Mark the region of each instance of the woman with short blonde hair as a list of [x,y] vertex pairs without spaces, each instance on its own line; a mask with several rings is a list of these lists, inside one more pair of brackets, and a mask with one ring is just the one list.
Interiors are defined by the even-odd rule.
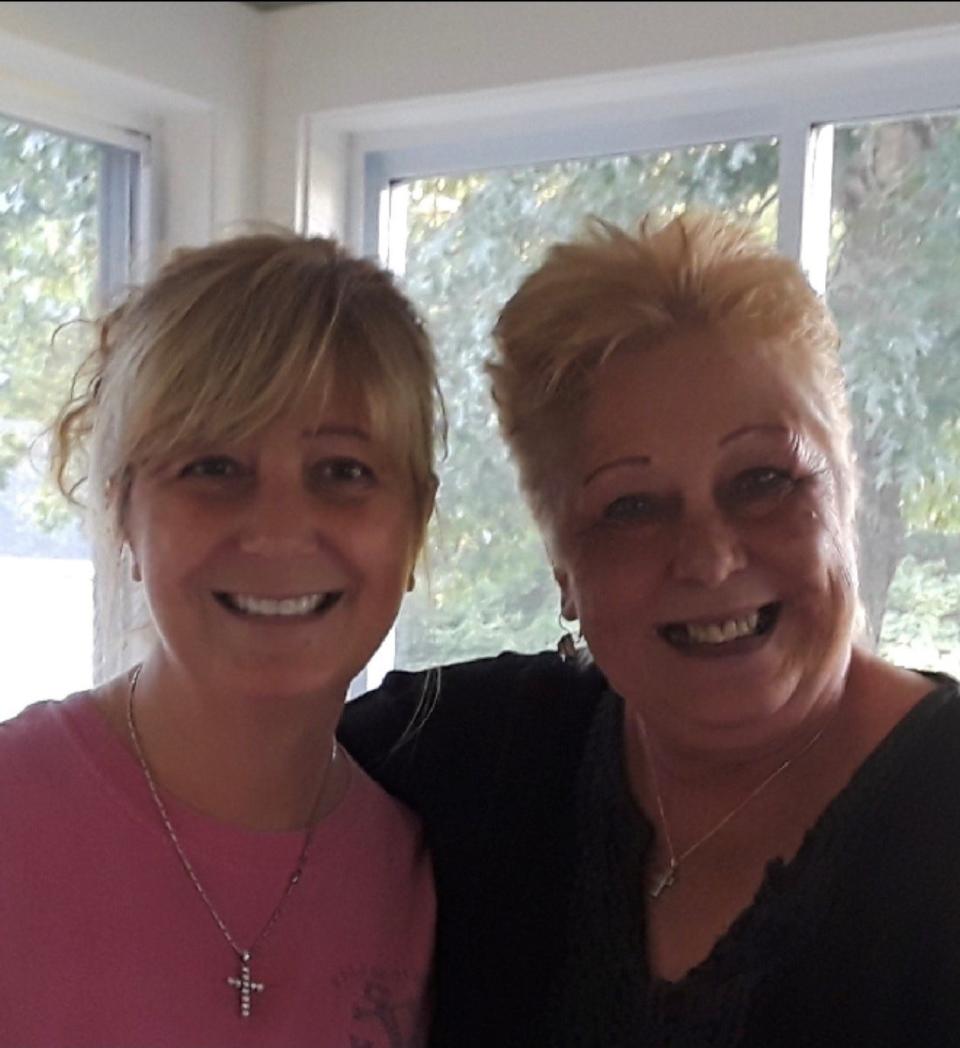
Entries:
[[960,756],[960,697],[955,680],[895,667],[865,648],[858,637],[854,522],[856,483],[835,327],[796,266],[720,216],[700,215],[629,233],[597,222],[576,242],[556,245],[503,308],[490,369],[499,416],[558,581],[561,616],[576,623],[591,658],[571,658],[568,637],[557,655],[511,656],[444,668],[436,709],[413,736],[396,745],[396,730],[424,684],[417,675],[397,674],[346,716],[347,735],[383,782],[423,815],[436,859],[439,890],[437,1045],[626,1048],[639,1045],[756,1048],[868,1044],[873,1048],[952,1045],[960,1031],[960,908],[960,812],[954,780]]

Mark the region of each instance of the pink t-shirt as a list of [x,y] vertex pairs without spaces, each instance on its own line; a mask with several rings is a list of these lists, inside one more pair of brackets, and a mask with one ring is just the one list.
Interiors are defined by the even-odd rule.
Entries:
[[[276,926],[253,955],[251,976],[266,988],[252,995],[252,1015],[240,1018],[239,992],[226,981],[238,975],[238,962],[183,869],[162,826],[138,765],[85,693],[57,703],[39,703],[0,727],[0,1048],[417,1048],[424,1044],[435,913],[431,868],[415,818],[354,766],[347,796],[316,828],[307,865]],[[302,848],[302,833],[254,832],[218,823],[164,795],[176,832],[202,883],[237,942],[248,945],[272,913]]]

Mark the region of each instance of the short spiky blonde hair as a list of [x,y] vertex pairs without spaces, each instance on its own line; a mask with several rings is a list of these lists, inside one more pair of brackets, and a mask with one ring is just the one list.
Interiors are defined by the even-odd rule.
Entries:
[[518,466],[522,486],[549,545],[561,506],[571,444],[577,440],[577,419],[594,371],[614,350],[642,351],[690,328],[731,331],[743,336],[745,352],[773,352],[797,379],[813,421],[825,436],[840,477],[842,512],[847,524],[852,525],[855,483],[850,445],[850,421],[838,351],[839,335],[827,310],[794,262],[777,254],[749,230],[718,215],[705,213],[678,217],[655,231],[643,222],[635,236],[603,221],[593,219],[583,239],[552,246],[540,268],[527,277],[502,311],[494,331],[497,351],[488,363],[502,431]]
[[433,502],[435,435],[443,423],[432,349],[418,316],[387,273],[369,261],[353,258],[332,240],[275,231],[178,251],[143,288],[134,291],[97,325],[98,343],[75,377],[72,397],[59,414],[53,428],[53,471],[59,487],[72,500],[82,485],[94,532],[106,529],[119,547],[123,537],[123,517],[134,470],[197,441],[237,439],[256,431],[306,396],[322,398],[345,387],[357,389],[365,399],[372,427],[408,462],[419,515],[414,554],[420,549]]

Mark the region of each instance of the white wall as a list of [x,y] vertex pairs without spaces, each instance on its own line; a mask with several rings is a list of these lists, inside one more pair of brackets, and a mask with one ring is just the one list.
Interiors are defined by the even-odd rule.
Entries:
[[566,2],[347,2],[292,8],[271,14],[267,25],[262,173],[265,213],[275,221],[290,222],[294,216],[304,163],[303,140],[309,114],[322,114],[321,126],[339,131],[339,139],[313,145],[315,163],[326,167],[330,191],[312,205],[322,213],[319,227],[342,228],[345,187],[341,153],[354,133],[416,120],[446,122],[458,110],[469,119],[472,99],[495,94],[517,98],[541,84],[561,85],[574,98],[579,80],[590,90],[599,78],[629,75],[635,87],[646,75],[673,69],[676,81],[713,66],[749,63],[760,53],[813,48],[842,58],[846,42],[891,34],[930,34],[941,27],[960,28],[960,5],[953,3],[763,2],[720,3]]
[[110,125],[148,133],[155,139],[157,213],[154,234],[161,245],[204,241],[228,223],[261,216],[259,169],[264,15],[234,2],[159,3],[155,2],[34,2],[0,4],[0,112],[54,122],[62,118],[75,127]]
[[814,49],[842,64],[851,41],[897,39],[960,31],[960,5],[955,3],[763,2],[518,2],[514,0],[400,3],[353,0],[293,8],[264,15],[238,3],[218,2],[0,2],[0,109],[26,116],[39,99],[39,111],[151,132],[158,144],[158,240],[168,244],[202,241],[235,222],[262,217],[290,224],[303,208],[305,157],[326,176],[314,182],[313,226],[342,230],[351,172],[343,160],[356,135],[435,123],[446,127],[496,109],[532,112],[542,102],[530,102],[538,90],[558,101],[610,97],[610,84],[622,78],[621,101],[635,98],[644,85],[660,84],[659,106],[672,105],[678,89],[719,69],[747,69],[761,57]]

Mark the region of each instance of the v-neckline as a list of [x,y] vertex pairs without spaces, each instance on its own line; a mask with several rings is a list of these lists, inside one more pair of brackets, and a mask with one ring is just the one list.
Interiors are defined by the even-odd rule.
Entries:
[[[784,955],[783,944],[788,941],[794,949],[814,935],[837,879],[820,875],[833,851],[851,853],[863,828],[854,824],[849,813],[860,810],[864,792],[877,794],[894,778],[918,733],[913,729],[936,713],[955,686],[948,678],[931,676],[931,691],[912,707],[855,770],[846,786],[834,796],[805,835],[793,858],[771,858],[751,903],[736,916],[705,957],[676,980],[659,976],[651,971],[646,943],[646,901],[643,876],[637,879],[639,904],[643,911],[639,918],[644,948],[639,962],[649,993],[655,996],[684,995],[713,982],[739,978],[753,968],[766,970]],[[623,754],[623,703],[614,693],[607,693],[602,702],[584,758],[607,766],[611,777],[606,785],[610,814],[607,829],[617,839],[608,843],[609,854],[632,855],[625,868],[643,868],[654,841],[654,824],[633,799],[622,761],[603,760],[599,750],[609,754],[612,740],[616,754]]]

